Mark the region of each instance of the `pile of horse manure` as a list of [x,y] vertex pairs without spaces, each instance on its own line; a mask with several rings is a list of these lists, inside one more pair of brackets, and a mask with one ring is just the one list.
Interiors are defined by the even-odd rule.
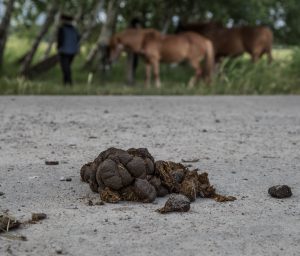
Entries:
[[[168,161],[155,161],[146,148],[132,148],[127,151],[115,148],[110,148],[100,153],[94,161],[83,165],[80,171],[82,181],[88,183],[93,192],[100,193],[100,197],[102,201],[110,203],[116,203],[120,201],[134,201],[147,203],[151,203],[158,197],[163,197],[168,194],[172,193],[181,194],[188,198],[191,202],[195,201],[196,197],[211,198],[218,202],[232,201],[237,198],[230,196],[225,196],[217,194],[214,187],[210,183],[206,172],[199,174],[197,169],[191,170],[181,164]],[[166,209],[160,211],[167,211]]]

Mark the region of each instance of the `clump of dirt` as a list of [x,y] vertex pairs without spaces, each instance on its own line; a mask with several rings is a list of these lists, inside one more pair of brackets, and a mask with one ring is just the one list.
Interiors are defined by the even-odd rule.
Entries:
[[35,221],[39,221],[47,218],[47,215],[44,213],[32,213],[32,219],[30,220]]
[[179,193],[184,195],[189,198],[192,203],[198,196],[204,198],[211,198],[218,202],[232,201],[237,199],[235,197],[229,196],[223,196],[216,193],[215,188],[211,185],[206,172],[199,174],[197,169],[191,171],[186,167],[181,164],[177,163],[161,161],[157,161],[155,164],[155,169],[156,173],[160,178],[163,185],[167,187],[170,193]]
[[268,189],[268,193],[273,197],[278,198],[285,198],[290,197],[292,196],[292,192],[290,187],[286,185],[275,185],[277,186],[273,186]]
[[0,214],[0,233],[5,233],[0,235],[3,236],[9,239],[16,240],[25,241],[28,239],[24,236],[20,235],[12,235],[8,233],[10,230],[19,228],[24,225],[31,224],[35,224],[39,221],[44,219],[47,218],[47,215],[43,213],[32,213],[32,215],[31,219],[24,221],[21,222],[11,215],[7,213],[9,211],[5,211],[7,212]]
[[190,200],[185,196],[181,194],[172,194],[166,202],[164,207],[155,211],[163,214],[165,213],[174,212],[186,212],[190,210]]
[[217,194],[214,187],[210,183],[206,172],[199,174],[197,169],[191,171],[185,166],[179,163],[175,163],[170,161],[154,161],[154,159],[146,148],[131,148],[126,151],[121,149],[114,148],[110,148],[100,153],[94,161],[83,165],[80,171],[81,180],[89,184],[92,191],[100,193],[100,197],[103,202],[116,203],[120,201],[136,201],[150,203],[154,201],[156,197],[162,197],[171,193],[182,194],[191,201],[195,201],[196,197],[200,197],[211,198],[218,202],[232,201],[236,199],[235,197],[221,195]]
[[14,218],[14,217],[7,214],[4,214],[0,215],[0,233],[3,232],[7,232],[12,229],[18,228],[21,224],[21,222]]
[[50,161],[46,160],[45,163],[47,165],[59,165],[59,161]]

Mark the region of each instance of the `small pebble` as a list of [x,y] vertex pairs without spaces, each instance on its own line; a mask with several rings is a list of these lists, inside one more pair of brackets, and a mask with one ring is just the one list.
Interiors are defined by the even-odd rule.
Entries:
[[181,161],[184,163],[190,163],[199,162],[200,159],[198,158],[193,158],[189,159],[182,159]]
[[286,185],[275,185],[277,186],[273,186],[268,189],[268,192],[272,197],[277,198],[287,198],[292,196],[292,192],[290,187]]
[[73,180],[72,179],[71,177],[62,177],[64,176],[60,177],[60,181],[65,181],[69,182]]
[[166,202],[164,207],[160,209],[156,210],[160,213],[177,212],[186,212],[190,210],[190,200],[185,196],[181,194],[172,194]]
[[103,201],[98,201],[100,202],[96,202],[95,205],[101,206],[105,204]]
[[63,249],[59,248],[54,251],[58,254],[62,254],[62,250]]
[[44,213],[32,213],[32,221],[37,221],[42,220],[47,218],[47,215]]
[[2,196],[6,193],[0,191],[0,196]]
[[59,165],[59,161],[45,161],[45,164],[48,165]]

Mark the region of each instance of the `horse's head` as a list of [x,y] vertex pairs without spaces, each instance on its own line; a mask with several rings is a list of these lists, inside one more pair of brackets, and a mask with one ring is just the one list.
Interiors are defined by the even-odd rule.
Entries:
[[119,57],[124,48],[124,45],[122,43],[120,38],[116,35],[114,37],[113,35],[109,43],[109,62],[112,63],[116,61]]

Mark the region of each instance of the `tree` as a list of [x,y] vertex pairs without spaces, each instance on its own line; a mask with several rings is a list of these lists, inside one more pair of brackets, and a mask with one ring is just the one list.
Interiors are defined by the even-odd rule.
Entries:
[[50,27],[54,21],[55,17],[55,15],[58,11],[58,3],[57,1],[53,1],[49,9],[49,11],[47,15],[47,17],[43,25],[32,46],[32,47],[26,55],[26,56],[21,66],[20,73],[22,75],[26,76],[26,74],[29,69],[35,53],[42,39],[48,31]]
[[0,25],[0,69],[2,69],[3,65],[3,60],[4,52],[6,44],[8,31],[10,24],[11,17],[14,9],[14,4],[15,0],[8,0],[6,7],[6,10],[2,21]]
[[[119,4],[119,0],[110,0],[108,3],[106,14],[106,22],[103,23],[99,36],[96,43],[95,44],[89,53],[85,62],[84,67],[90,67],[95,58],[99,50],[104,48],[107,47],[109,40],[113,32],[114,27],[116,22],[116,20]],[[103,51],[102,54],[104,53]],[[101,60],[101,55],[100,58]]]
[[97,17],[99,14],[99,13],[103,8],[105,1],[106,0],[97,0],[93,7],[93,9],[90,15],[90,11],[89,13],[89,17],[86,24],[84,24],[84,30],[81,37],[81,42],[83,42],[87,40],[91,33],[93,29],[97,24]]

